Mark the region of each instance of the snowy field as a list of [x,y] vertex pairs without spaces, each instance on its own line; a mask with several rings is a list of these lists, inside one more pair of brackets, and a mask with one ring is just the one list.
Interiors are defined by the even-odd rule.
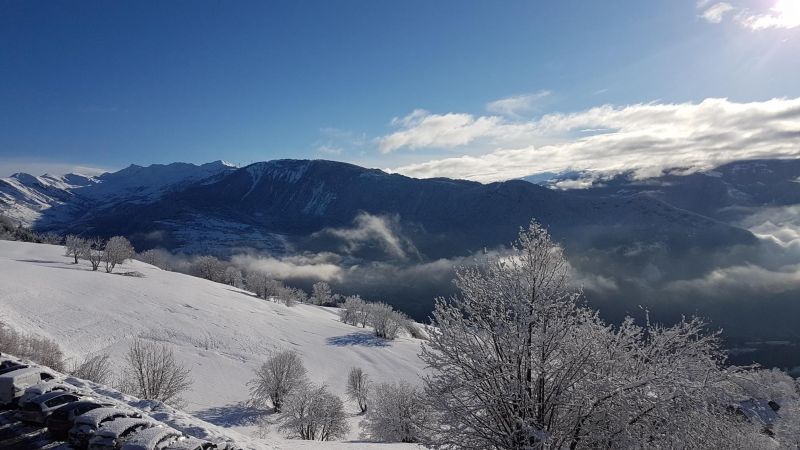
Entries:
[[135,260],[119,267],[114,272],[139,271],[144,278],[90,271],[88,263],[71,264],[60,246],[0,241],[0,317],[16,329],[49,337],[58,342],[68,357],[77,357],[94,352],[111,352],[118,368],[131,339],[141,335],[173,344],[180,360],[191,369],[194,382],[192,389],[185,395],[186,411],[203,420],[263,442],[265,448],[417,448],[412,445],[361,442],[356,405],[346,402],[352,429],[346,442],[323,443],[288,440],[272,426],[259,427],[255,412],[241,403],[248,398],[247,384],[255,370],[273,349],[293,349],[300,353],[313,382],[327,384],[333,392],[343,397],[347,372],[353,366],[360,366],[376,381],[419,380],[423,365],[417,357],[422,341],[406,337],[390,342],[374,338],[370,331],[340,323],[335,309],[303,305],[291,307],[259,299],[249,293],[229,286],[159,269]]

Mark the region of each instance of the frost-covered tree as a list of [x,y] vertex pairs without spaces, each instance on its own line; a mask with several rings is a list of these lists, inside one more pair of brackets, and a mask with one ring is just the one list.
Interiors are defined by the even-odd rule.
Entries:
[[360,367],[352,367],[348,375],[346,390],[347,397],[358,404],[361,413],[366,412],[368,407],[368,401],[371,385],[369,377]]
[[353,295],[345,298],[344,302],[340,308],[339,315],[342,322],[356,327],[363,318],[362,313],[366,307],[365,302],[357,295]]
[[163,270],[170,270],[172,269],[170,261],[171,256],[170,253],[162,249],[150,249],[138,254],[135,258],[141,261],[159,268]]
[[74,264],[78,264],[79,258],[85,253],[87,244],[87,240],[78,236],[70,234],[66,236],[65,241],[65,256],[74,258]]
[[312,440],[327,441],[345,436],[349,430],[342,400],[328,391],[325,386],[317,386],[309,385],[302,389],[297,389],[287,398],[285,411],[281,428],[288,431],[293,435],[305,440]]
[[223,282],[226,265],[216,257],[205,255],[194,259],[190,267],[190,273],[198,277],[217,282]]
[[688,319],[670,327],[648,323],[643,328],[628,318],[616,329],[602,322],[594,311],[581,304],[579,293],[569,289],[569,268],[561,250],[539,224],[532,222],[505,257],[489,259],[484,267],[459,268],[456,283],[460,293],[448,300],[437,299],[431,335],[420,356],[432,372],[425,380],[426,395],[437,416],[427,436],[428,445],[439,448],[506,449],[541,448],[713,448],[726,440],[739,425],[729,412],[733,392],[730,381],[731,370],[724,367],[718,334],[708,334],[701,319]]
[[240,288],[244,285],[243,281],[244,279],[241,270],[233,266],[229,266],[225,269],[224,276],[224,282],[229,285],[235,287]]
[[283,293],[285,287],[282,282],[272,279],[267,272],[265,272],[256,270],[248,272],[245,282],[247,289],[253,292],[260,298],[266,299],[277,298]]
[[85,246],[83,247],[82,258],[88,260],[91,266],[93,271],[97,271],[103,259],[104,250],[104,242],[99,238],[95,237],[90,239],[85,242]]
[[129,241],[125,237],[119,236],[114,236],[106,243],[103,251],[102,260],[105,264],[106,273],[111,273],[117,264],[121,264],[135,255],[135,250]]
[[265,406],[269,401],[272,405],[275,413],[280,412],[285,400],[294,390],[307,385],[306,370],[298,353],[291,350],[284,350],[274,353],[256,372],[256,377],[249,383],[252,405],[260,407]]
[[376,336],[387,339],[393,339],[397,337],[401,329],[404,329],[409,320],[403,313],[396,311],[389,305],[385,303],[379,302],[377,303],[369,303],[367,308],[368,310],[368,322],[374,328]]
[[74,365],[70,371],[70,374],[75,377],[93,381],[97,383],[107,385],[112,381],[113,373],[111,362],[110,355],[106,353],[90,355],[85,356],[82,360]]
[[319,281],[312,286],[311,302],[316,305],[325,305],[331,303],[332,299],[332,291],[330,286],[327,282],[323,281]]
[[181,395],[192,386],[192,381],[189,370],[178,362],[172,349],[165,343],[159,343],[146,340],[142,338],[136,338],[132,343],[125,357],[125,363],[119,383],[122,391],[143,399],[156,400],[179,407],[182,403]]
[[361,425],[365,437],[378,441],[391,442],[421,442],[424,437],[426,424],[430,421],[431,417],[422,389],[402,381],[396,384],[390,383],[379,384],[372,389],[369,402],[370,406]]
[[308,296],[305,291],[301,289],[292,287],[284,287],[279,293],[278,297],[285,305],[289,307],[293,306],[297,303],[303,303],[307,302]]

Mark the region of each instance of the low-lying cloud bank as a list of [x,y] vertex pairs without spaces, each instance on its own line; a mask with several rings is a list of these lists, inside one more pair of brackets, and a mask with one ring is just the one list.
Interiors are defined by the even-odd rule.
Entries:
[[657,176],[670,169],[681,168],[687,172],[705,170],[731,161],[756,158],[784,158],[800,156],[800,98],[783,98],[757,102],[742,103],[720,98],[710,98],[698,103],[651,103],[622,106],[606,105],[571,114],[547,114],[535,120],[523,120],[508,116],[477,116],[461,113],[436,114],[419,109],[405,117],[393,119],[392,124],[398,130],[375,140],[383,153],[420,149],[439,149],[462,152],[463,156],[451,157],[398,167],[389,171],[420,178],[439,177],[463,178],[484,182],[512,179],[537,173],[582,170],[611,174],[633,170],[640,177]]

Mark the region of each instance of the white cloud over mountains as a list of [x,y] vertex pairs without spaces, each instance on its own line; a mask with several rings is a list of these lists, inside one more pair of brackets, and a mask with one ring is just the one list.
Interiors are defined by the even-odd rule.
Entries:
[[391,171],[415,177],[443,177],[464,178],[485,182],[516,178],[536,173],[581,170],[609,173],[633,170],[640,176],[653,176],[670,169],[704,170],[736,159],[796,157],[800,154],[800,98],[741,103],[721,98],[710,98],[698,103],[650,103],[621,106],[605,105],[570,114],[547,114],[535,120],[517,120],[495,116],[476,116],[460,113],[435,114],[419,109],[404,118],[392,120],[396,131],[377,140],[382,152],[421,148],[462,150],[463,156],[445,158],[399,167]]

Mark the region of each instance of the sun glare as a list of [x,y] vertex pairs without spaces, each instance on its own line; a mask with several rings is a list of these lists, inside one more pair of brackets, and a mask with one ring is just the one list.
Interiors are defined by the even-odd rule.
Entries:
[[784,27],[791,27],[800,26],[800,0],[778,0],[773,9],[777,15],[777,19]]

